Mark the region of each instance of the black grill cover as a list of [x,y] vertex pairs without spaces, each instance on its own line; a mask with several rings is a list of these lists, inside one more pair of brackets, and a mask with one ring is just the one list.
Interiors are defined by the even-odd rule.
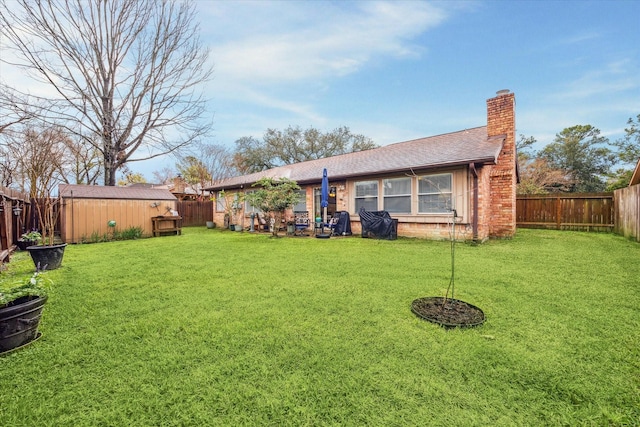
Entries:
[[393,240],[397,238],[397,221],[391,218],[390,214],[386,211],[367,211],[362,207],[359,212],[361,223],[362,233],[362,237],[373,237],[383,239]]
[[346,211],[340,211],[338,214],[338,219],[333,229],[333,234],[335,235],[348,236],[352,235],[350,220],[350,214]]

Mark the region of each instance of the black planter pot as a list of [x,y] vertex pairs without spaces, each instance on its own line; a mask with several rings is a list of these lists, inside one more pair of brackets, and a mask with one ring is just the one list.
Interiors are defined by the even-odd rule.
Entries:
[[32,259],[37,269],[45,270],[51,270],[59,268],[61,266],[65,248],[68,244],[64,243],[62,244],[54,245],[30,246],[26,248],[29,252]]
[[18,240],[16,243],[19,249],[24,251],[28,247],[37,244],[37,241],[27,240]]
[[42,297],[24,297],[17,300],[7,307],[0,308],[0,353],[6,352],[29,343],[38,337],[37,329],[39,324],[44,305],[47,300],[46,296]]

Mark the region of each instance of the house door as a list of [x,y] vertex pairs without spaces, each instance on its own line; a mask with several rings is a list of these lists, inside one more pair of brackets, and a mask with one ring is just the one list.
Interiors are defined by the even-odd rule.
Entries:
[[[335,215],[337,207],[336,202],[336,187],[330,187],[328,203],[327,212],[328,217],[332,217]],[[321,206],[321,188],[317,187],[319,188],[314,188],[314,218],[319,216],[322,217],[323,213],[323,209]]]

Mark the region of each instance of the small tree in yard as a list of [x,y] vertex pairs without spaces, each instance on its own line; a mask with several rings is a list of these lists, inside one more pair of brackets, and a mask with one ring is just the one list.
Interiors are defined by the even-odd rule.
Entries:
[[63,180],[59,174],[61,161],[64,159],[65,145],[68,141],[68,137],[61,128],[53,127],[38,128],[33,127],[25,129],[23,133],[19,134],[19,145],[20,155],[19,167],[28,184],[30,197],[35,204],[42,227],[43,245],[53,245],[55,228],[59,212],[58,207],[59,199],[52,194],[55,188]]
[[251,193],[247,194],[247,200],[254,206],[258,208],[267,215],[274,221],[274,226],[272,230],[272,235],[278,238],[278,226],[281,222],[286,209],[299,202],[299,192],[300,188],[295,181],[285,178],[278,179],[269,177],[263,177],[252,186],[259,188]]

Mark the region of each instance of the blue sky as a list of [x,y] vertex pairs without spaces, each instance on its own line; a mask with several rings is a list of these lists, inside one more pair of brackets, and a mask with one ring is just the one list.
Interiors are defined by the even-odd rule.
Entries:
[[[327,131],[343,125],[372,139],[380,145],[486,125],[486,99],[493,97],[498,90],[509,89],[516,94],[517,135],[535,136],[541,147],[550,142],[563,128],[579,124],[591,124],[612,140],[622,137],[627,120],[640,112],[640,1],[471,1],[467,2],[285,1],[280,2],[258,1],[237,2],[200,0],[197,5],[202,27],[202,42],[211,49],[215,77],[206,87],[214,120],[214,133],[209,142],[230,146],[241,136],[261,137],[267,128],[283,129],[288,126],[313,127]],[[161,161],[156,161],[143,170],[159,170]]]

